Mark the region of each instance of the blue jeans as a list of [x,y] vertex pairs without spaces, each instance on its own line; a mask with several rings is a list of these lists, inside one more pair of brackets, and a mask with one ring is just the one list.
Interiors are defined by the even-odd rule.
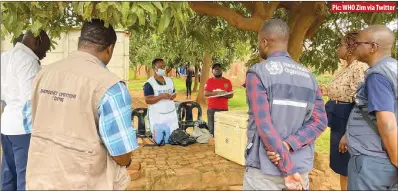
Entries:
[[157,124],[154,126],[153,139],[154,140],[156,144],[168,144],[169,142],[170,131],[170,127],[168,125],[161,123],[163,124]]
[[1,134],[2,152],[2,159],[1,170],[2,174],[1,178],[2,184],[2,190],[25,190],[26,182],[26,170],[28,154],[28,150],[30,141],[31,134],[19,135],[5,135]]
[[348,165],[348,190],[397,190],[398,186],[398,181],[397,168],[391,164],[390,160],[388,159],[377,157],[361,155],[356,156],[351,156]]

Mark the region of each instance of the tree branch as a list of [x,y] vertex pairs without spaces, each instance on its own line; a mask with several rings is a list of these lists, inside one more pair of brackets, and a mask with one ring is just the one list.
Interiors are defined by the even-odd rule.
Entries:
[[241,2],[249,11],[252,15],[255,11],[255,7],[254,2],[244,1],[245,2]]
[[247,18],[234,11],[234,10],[215,3],[192,1],[193,2],[189,2],[191,9],[198,13],[207,15],[220,17],[224,19],[230,24],[235,27],[242,30],[253,31],[258,32],[258,31],[262,25],[262,20],[259,18]]
[[306,38],[312,38],[315,34],[317,30],[322,24],[325,20],[327,16],[329,10],[327,6],[328,5],[323,2],[318,2],[313,6],[315,6],[315,10],[316,20],[312,23],[310,27],[306,33]]
[[253,17],[258,17],[263,18],[265,15],[265,7],[264,2],[260,1],[256,1],[255,3],[254,1],[255,7],[255,13],[254,11]]
[[271,19],[274,14],[275,10],[279,7],[280,2],[272,1],[274,2],[269,2],[268,4],[264,5],[265,9],[265,13],[263,17],[262,18],[263,20],[267,20]]
[[[322,25],[326,18],[326,16],[319,16],[321,17],[317,17],[317,18],[311,25],[306,34],[306,38],[311,39],[315,34],[319,27]],[[339,30],[338,28],[337,30]]]
[[300,8],[299,10],[300,5],[297,6],[289,9],[288,20],[288,25],[291,30],[290,31],[291,34],[293,31],[292,29],[294,28],[298,18],[299,18],[300,12]]
[[285,8],[285,9],[290,11],[296,7],[301,3],[299,2],[293,2],[287,1],[283,1],[279,3],[279,7]]

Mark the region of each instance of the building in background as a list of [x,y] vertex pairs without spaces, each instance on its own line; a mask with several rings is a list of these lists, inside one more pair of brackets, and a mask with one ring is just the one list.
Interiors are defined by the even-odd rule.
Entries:
[[[121,30],[116,30],[117,37],[117,41],[114,49],[112,58],[110,62],[107,66],[109,70],[119,76],[122,80],[126,82],[129,78],[129,36],[128,32]],[[59,60],[66,58],[68,55],[77,50],[78,44],[78,38],[80,35],[80,28],[71,28],[67,33],[63,33],[59,39],[55,39],[56,44],[55,48],[48,52],[46,57],[41,61],[41,65],[44,67]],[[5,52],[13,47],[13,45],[11,41],[11,37],[6,37],[6,39],[1,41],[1,52]]]

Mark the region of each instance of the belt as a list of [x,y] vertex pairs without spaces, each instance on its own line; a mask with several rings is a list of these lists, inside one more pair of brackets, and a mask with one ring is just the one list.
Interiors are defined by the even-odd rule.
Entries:
[[328,100],[336,104],[354,104],[351,102],[345,102],[334,100]]

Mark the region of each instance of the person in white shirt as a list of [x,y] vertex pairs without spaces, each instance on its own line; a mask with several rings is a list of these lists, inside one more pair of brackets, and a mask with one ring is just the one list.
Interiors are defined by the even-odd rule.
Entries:
[[[13,45],[15,48],[16,43],[21,42],[23,38],[24,34],[21,34],[21,35],[14,39],[13,41]],[[4,110],[4,108],[6,104],[4,103],[6,102],[1,99],[1,106],[0,115]],[[8,51],[7,51],[2,54],[1,55],[2,59],[3,57],[7,58],[12,49]],[[3,65],[1,65],[1,68],[3,68]],[[2,95],[1,98],[3,97]],[[3,63],[2,61],[1,63]]]
[[178,119],[175,104],[173,100],[176,98],[176,95],[174,83],[172,79],[166,76],[165,64],[163,59],[159,58],[155,58],[152,62],[152,66],[154,70],[154,76],[148,79],[144,86],[144,92],[145,100],[148,105],[148,112],[149,126],[151,130],[153,138],[156,144],[164,144],[168,143],[168,139],[172,132],[178,128]]
[[1,98],[6,105],[1,116],[1,126],[2,162],[1,167],[2,173],[1,182],[2,190],[25,190],[25,179],[28,151],[30,139],[30,129],[24,129],[22,112],[24,104],[30,97],[33,80],[40,69],[39,62],[46,56],[46,52],[50,49],[50,40],[47,34],[43,30],[36,38],[29,30],[24,36],[21,43],[18,42],[13,49],[1,55]]

